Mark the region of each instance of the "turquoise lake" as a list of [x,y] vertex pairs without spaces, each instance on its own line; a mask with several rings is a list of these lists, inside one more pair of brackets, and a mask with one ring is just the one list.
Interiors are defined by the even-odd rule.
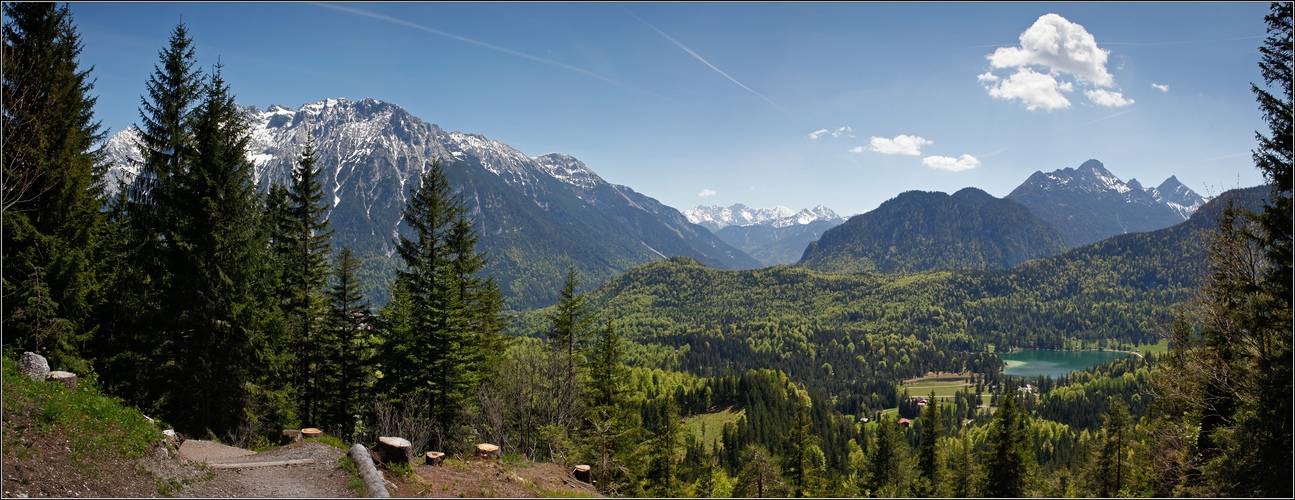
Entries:
[[1040,375],[1044,375],[1056,378],[1063,376],[1068,376],[1071,371],[1084,369],[1132,355],[1128,353],[1108,351],[1071,351],[1049,350],[1023,350],[1018,352],[998,354],[1006,363],[1003,374],[1017,376],[1036,377]]

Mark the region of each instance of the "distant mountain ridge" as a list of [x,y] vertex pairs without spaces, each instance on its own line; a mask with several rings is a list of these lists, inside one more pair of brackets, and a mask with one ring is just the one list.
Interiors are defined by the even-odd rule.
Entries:
[[[675,256],[688,256],[713,267],[733,269],[758,267],[760,263],[702,228],[689,223],[681,213],[627,187],[608,183],[577,159],[567,155],[549,154],[532,158],[500,142],[478,134],[447,132],[412,115],[397,105],[376,100],[329,99],[304,105],[296,110],[276,104],[265,110],[243,107],[252,130],[248,153],[255,165],[255,177],[264,189],[272,182],[286,183],[309,136],[314,139],[334,234],[334,248],[347,246],[367,260],[366,295],[385,303],[385,282],[395,267],[392,239],[404,228],[401,212],[412,181],[434,160],[441,161],[452,184],[463,194],[480,236],[478,247],[489,251],[490,263],[485,272],[498,280],[510,307],[534,307],[554,302],[568,264],[575,264],[588,288],[642,263]],[[111,137],[105,148],[110,189],[117,178],[130,181],[137,172],[132,160],[139,157],[133,145],[134,129],[128,128]]]
[[1060,231],[1067,246],[1072,248],[1095,242],[1119,234],[1150,231],[1168,227],[1186,220],[1207,200],[1185,186],[1173,175],[1156,188],[1144,188],[1135,178],[1125,183],[1105,168],[1099,160],[1088,160],[1076,168],[1064,168],[1047,173],[1037,171],[1005,197],[1022,204]]
[[739,203],[728,207],[712,206],[698,206],[683,212],[689,221],[715,231],[732,226],[747,226],[758,225],[779,228],[797,225],[806,225],[816,221],[841,222],[845,220],[825,206],[819,205],[811,209],[803,209],[797,212],[781,205],[770,208],[751,208]]
[[767,208],[751,208],[741,204],[735,204],[729,207],[709,206],[698,206],[683,212],[690,222],[710,229],[723,241],[742,250],[766,266],[795,263],[799,260],[807,245],[821,236],[823,232],[844,222],[835,212],[823,205],[797,212],[782,206]]
[[1014,201],[996,198],[977,188],[965,188],[950,195],[940,192],[908,191],[883,203],[875,210],[852,217],[844,223],[825,232],[819,240],[808,245],[799,264],[818,271],[843,272],[913,273],[934,270],[971,269],[991,270],[1010,268],[1028,260],[1055,255],[1066,249],[1057,230]]

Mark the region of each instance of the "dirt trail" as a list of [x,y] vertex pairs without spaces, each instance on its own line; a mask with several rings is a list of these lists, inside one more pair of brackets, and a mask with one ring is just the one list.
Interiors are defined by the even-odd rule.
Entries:
[[206,481],[200,481],[185,487],[178,496],[208,498],[261,498],[265,497],[288,498],[355,497],[355,492],[346,487],[352,475],[337,465],[337,460],[345,454],[342,450],[321,443],[302,442],[258,453],[209,441],[186,440],[179,450],[181,455],[188,459],[213,465],[230,465],[297,460],[313,460],[313,463],[239,468],[212,468],[213,479]]

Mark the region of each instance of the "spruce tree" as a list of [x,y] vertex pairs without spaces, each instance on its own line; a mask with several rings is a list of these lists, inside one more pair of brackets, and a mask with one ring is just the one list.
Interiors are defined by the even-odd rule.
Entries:
[[361,264],[348,247],[338,253],[333,270],[333,285],[329,293],[330,305],[327,328],[323,330],[320,346],[323,356],[321,367],[321,379],[327,381],[320,396],[324,403],[321,421],[332,434],[356,439],[348,425],[361,411],[361,403],[367,400],[369,382],[368,369],[373,355],[370,334],[372,315],[368,301],[362,295],[360,278],[356,276]]
[[921,476],[917,493],[921,497],[937,497],[943,478],[941,462],[938,452],[937,441],[942,432],[941,423],[942,418],[940,406],[935,397],[933,389],[928,399],[928,403],[921,413],[921,440],[918,447],[918,469]]
[[3,319],[6,345],[44,353],[55,367],[87,375],[90,369],[85,346],[95,329],[92,313],[101,296],[101,242],[106,221],[101,212],[102,203],[96,145],[104,136],[98,121],[94,120],[91,69],[80,69],[77,59],[83,47],[67,5],[57,6],[52,3],[5,3],[3,34],[3,127],[3,200]]
[[547,414],[543,418],[547,421],[562,428],[566,433],[574,432],[581,419],[584,410],[581,399],[582,383],[581,371],[583,359],[577,359],[593,334],[595,318],[584,294],[576,292],[579,282],[574,266],[570,266],[559,295],[559,302],[545,316],[550,323],[550,330],[545,334],[549,347],[548,385],[545,406]]
[[129,185],[121,185],[111,213],[112,266],[114,273],[110,291],[114,304],[103,309],[99,320],[104,330],[95,341],[111,391],[124,396],[149,411],[159,411],[169,392],[173,374],[163,369],[180,361],[176,339],[166,334],[174,317],[164,306],[172,282],[179,278],[168,272],[163,259],[167,242],[162,236],[164,229],[175,224],[174,216],[158,201],[175,188],[173,176],[183,167],[182,159],[190,152],[192,140],[192,116],[202,85],[201,72],[197,69],[193,46],[186,27],[182,22],[173,29],[167,48],[159,52],[159,61],[146,84],[147,95],[141,98],[138,148],[143,159],[138,174]]
[[180,358],[175,366],[171,420],[193,431],[233,432],[246,422],[243,409],[248,403],[247,384],[256,382],[251,361],[265,331],[267,291],[257,284],[262,275],[266,242],[259,217],[261,211],[251,162],[245,155],[250,132],[217,65],[204,87],[203,101],[194,113],[192,150],[180,169],[172,173],[173,187],[157,194],[157,204],[173,215],[173,223],[162,226],[162,236],[167,243],[164,257],[168,272],[176,277],[169,286],[164,309],[173,320],[169,333],[176,341]]
[[295,358],[292,380],[298,394],[299,411],[304,423],[315,425],[320,417],[317,406],[321,400],[321,385],[317,373],[326,361],[316,336],[321,326],[319,320],[324,314],[326,304],[324,298],[328,275],[328,256],[331,252],[331,231],[326,214],[329,205],[325,200],[312,138],[308,141],[297,166],[293,169],[291,186],[287,193],[286,218],[286,231],[277,247],[286,252],[281,278],[284,291],[285,311],[290,332],[289,341],[294,348]]
[[1009,497],[1020,497],[1026,494],[1026,483],[1033,465],[1033,453],[1027,432],[1027,418],[1013,394],[1006,394],[1002,398],[999,406],[990,425],[987,448],[981,460],[986,472],[984,485],[980,491],[986,496],[998,498]]
[[796,497],[815,496],[811,493],[816,490],[815,479],[815,470],[811,456],[820,439],[811,433],[810,411],[811,403],[808,397],[796,397],[794,414],[786,438],[788,449],[785,471],[787,482],[792,489],[792,496]]
[[[429,401],[428,417],[438,429],[436,446],[444,448],[445,432],[460,421],[465,405],[484,376],[491,360],[502,352],[502,295],[492,279],[483,279],[478,275],[487,262],[484,254],[475,251],[476,236],[461,196],[454,194],[438,160],[422,174],[402,212],[412,235],[398,234],[396,249],[404,265],[397,273],[387,315],[394,316],[389,340],[384,344],[384,370],[391,378],[385,382],[390,397],[396,400],[417,392],[426,393]],[[395,301],[399,292],[405,296]]]

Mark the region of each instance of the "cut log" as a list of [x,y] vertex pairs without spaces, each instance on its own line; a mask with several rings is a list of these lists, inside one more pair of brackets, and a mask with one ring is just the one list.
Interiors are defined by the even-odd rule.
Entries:
[[52,371],[48,373],[47,380],[60,382],[70,389],[75,392],[77,387],[77,377],[74,373],[63,371]]
[[367,496],[371,498],[387,498],[391,496],[385,487],[382,474],[377,471],[370,456],[368,450],[361,444],[357,443],[353,445],[348,454],[355,461],[358,475],[363,479],[366,486]]
[[591,483],[591,467],[588,465],[576,465],[573,471],[573,474],[576,479],[585,483]]
[[438,466],[442,465],[446,453],[433,451],[429,451],[425,453],[425,465],[429,465]]
[[380,437],[377,444],[374,447],[374,451],[380,458],[383,463],[410,463],[412,459],[412,444],[406,439],[399,437]]
[[305,428],[301,430],[302,436],[308,438],[317,438],[323,435],[323,431],[316,428]]

